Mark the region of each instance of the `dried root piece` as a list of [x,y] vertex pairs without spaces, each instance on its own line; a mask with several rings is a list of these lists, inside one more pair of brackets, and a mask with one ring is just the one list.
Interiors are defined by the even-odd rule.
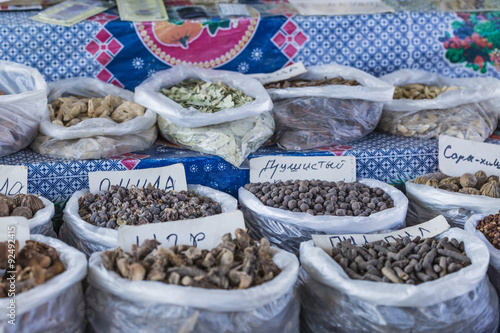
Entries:
[[119,106],[111,113],[111,119],[118,123],[120,123],[125,121],[130,120],[138,116],[144,116],[145,108],[138,104],[129,101],[125,101]]

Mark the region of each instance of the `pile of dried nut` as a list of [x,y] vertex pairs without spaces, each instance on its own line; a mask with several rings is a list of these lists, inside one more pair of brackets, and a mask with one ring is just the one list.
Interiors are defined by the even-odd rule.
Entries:
[[342,85],[355,86],[362,85],[358,81],[345,79],[340,76],[332,78],[326,78],[317,80],[285,80],[274,82],[269,83],[264,86],[267,89],[282,89],[292,87],[310,87],[314,86],[317,87],[331,85]]
[[440,180],[436,178],[421,176],[414,179],[414,184],[421,184],[448,191],[474,195],[482,195],[494,198],[500,198],[500,187],[499,178],[493,175],[488,177],[485,172],[480,170],[474,174],[469,173],[465,173],[460,177],[447,177]]
[[0,217],[11,216],[22,216],[30,220],[37,212],[45,207],[43,201],[38,197],[31,194],[18,194],[12,197],[10,197],[0,194]]
[[492,214],[485,217],[479,221],[476,226],[476,229],[483,233],[490,243],[496,248],[500,250],[500,212],[497,214]]
[[[18,252],[18,244],[16,241],[15,258],[15,265],[9,261],[9,255],[12,250],[9,250],[8,242],[0,242],[0,269],[4,269],[7,271],[0,280],[0,298],[7,297],[11,289],[11,280],[12,274],[15,278],[15,292],[16,294],[33,288],[49,280],[65,271],[65,268],[59,257],[57,250],[50,246],[33,240],[28,240],[22,249]],[[9,273],[9,271],[15,271],[16,273]]]
[[446,237],[439,239],[416,237],[413,241],[408,237],[401,239],[396,239],[396,243],[388,243],[383,240],[366,244],[362,246],[355,246],[349,241],[342,241],[332,248],[332,257],[343,269],[351,279],[358,279],[381,282],[394,283],[418,284],[440,278],[446,275],[457,271],[471,264],[471,260],[466,255],[463,242],[458,242],[454,237],[450,240]]
[[146,188],[140,188],[133,186],[129,189],[115,185],[112,185],[108,191],[97,194],[87,193],[79,199],[79,214],[83,220],[100,227],[118,229],[120,225],[134,225],[192,219],[214,215],[223,212],[220,204],[205,196],[196,194],[193,190],[175,192],[155,188],[150,185]]
[[244,187],[258,198],[264,205],[294,212],[304,212],[313,215],[360,216],[367,216],[394,207],[394,203],[391,197],[382,189],[377,187],[373,188],[357,182],[350,183],[315,180],[310,181],[306,180],[289,181],[273,183],[266,182],[262,183],[248,183]]
[[63,126],[69,127],[77,124],[87,119],[94,118],[107,118],[117,123],[121,123],[132,119],[138,116],[144,116],[145,108],[140,105],[117,96],[109,95],[103,98],[90,98],[71,96],[58,98],[48,105],[50,113],[50,119],[52,123]]
[[443,86],[429,85],[418,83],[413,83],[394,87],[395,89],[393,99],[410,99],[414,100],[427,99],[431,99],[435,98],[441,94],[445,92],[457,89],[463,89],[462,87],[452,86]]
[[120,276],[135,281],[140,280],[159,281],[169,284],[215,289],[246,289],[271,280],[281,272],[272,259],[273,255],[272,251],[267,240],[261,239],[259,246],[243,229],[237,229],[235,233],[236,239],[232,238],[231,234],[227,234],[222,237],[223,242],[211,250],[201,250],[193,246],[179,245],[168,248],[158,247],[159,242],[155,240],[146,240],[140,247],[133,245],[130,253],[124,251],[119,247],[113,250],[104,251],[101,255],[103,264],[106,269],[117,272]]

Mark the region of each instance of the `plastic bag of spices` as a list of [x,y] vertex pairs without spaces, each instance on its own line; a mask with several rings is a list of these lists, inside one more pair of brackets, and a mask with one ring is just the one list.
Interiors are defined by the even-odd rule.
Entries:
[[267,89],[274,103],[273,113],[276,124],[275,141],[282,148],[288,150],[302,150],[325,146],[344,144],[361,138],[372,132],[378,124],[382,111],[383,102],[391,100],[394,91],[394,87],[362,71],[351,67],[334,64],[308,67],[308,72],[292,79],[314,81],[334,78],[339,76],[346,80],[356,80],[360,85],[346,85],[342,83],[319,86],[292,87],[281,89]]
[[[380,77],[384,81],[396,86],[405,86],[403,94],[400,99],[394,99],[384,104],[384,110],[378,127],[380,131],[398,135],[426,138],[437,138],[440,134],[476,141],[483,141],[490,136],[497,127],[498,115],[500,111],[500,81],[493,78],[468,78],[464,79],[450,78],[437,74],[415,69],[405,69]],[[406,86],[413,83],[424,84]],[[398,94],[398,87],[395,92]]]
[[[64,209],[63,222],[59,232],[59,238],[68,244],[80,250],[88,256],[97,251],[103,251],[117,246],[118,231],[111,228],[99,227],[83,220],[79,213],[79,198],[90,190],[85,189],[75,192],[69,199]],[[208,197],[220,204],[222,212],[229,212],[237,210],[237,200],[229,194],[201,185],[194,185],[188,184],[188,190],[193,190],[196,194]]]
[[48,97],[49,106],[44,107],[45,111],[40,127],[40,133],[31,147],[34,151],[44,154],[63,158],[78,159],[97,159],[148,148],[153,144],[157,136],[156,125],[156,114],[133,102],[134,96],[132,92],[92,78],[70,78],[49,83],[48,90]]
[[47,92],[47,85],[44,79],[36,69],[9,61],[0,61],[0,157],[16,152],[28,146],[34,139],[38,132],[39,125],[47,103],[46,90]]
[[[490,214],[498,212],[500,205],[500,198],[494,198],[483,195],[476,195],[451,192],[445,190],[422,184],[415,184],[415,179],[405,182],[406,194],[409,200],[408,211],[406,222],[409,227],[429,220],[439,215],[443,215],[451,226],[456,227],[463,228],[465,223],[473,214],[478,213]],[[424,177],[432,177],[438,179],[445,179],[447,176],[441,173],[425,174]]]
[[151,332],[166,333],[189,332],[205,333],[220,332],[235,332],[246,333],[257,332],[268,333],[281,332],[286,333],[299,332],[299,303],[294,287],[297,277],[299,263],[295,256],[282,250],[275,249],[273,260],[281,271],[278,275],[268,282],[246,289],[209,289],[168,284],[157,281],[133,281],[123,278],[113,271],[108,271],[103,265],[100,253],[93,253],[89,260],[89,287],[86,294],[87,313],[90,325],[98,331],[115,332]]
[[415,285],[358,280],[349,278],[340,265],[321,248],[314,247],[312,241],[301,244],[300,259],[302,266],[299,275],[299,291],[301,299],[301,332],[439,332],[443,333],[496,332],[499,322],[499,309],[498,298],[486,275],[489,257],[486,247],[479,239],[460,229],[453,228],[440,235],[464,242],[466,252],[472,264],[438,279]]
[[[12,319],[4,314],[0,319],[0,331],[8,333],[13,332],[79,332],[83,333],[86,329],[84,299],[81,282],[87,274],[87,261],[84,255],[80,252],[57,239],[40,235],[31,235],[31,239],[48,245],[56,249],[62,262],[65,267],[65,271],[40,285],[24,292],[16,293],[15,300],[15,326],[7,322]],[[11,303],[11,297],[0,298],[0,305],[6,314]]]
[[254,194],[242,187],[238,191],[239,203],[245,218],[246,225],[255,239],[265,238],[273,245],[294,253],[298,253],[301,242],[310,240],[312,234],[338,234],[379,232],[399,229],[405,227],[405,218],[408,206],[408,201],[404,194],[394,187],[382,182],[372,179],[361,179],[357,181],[372,188],[378,187],[386,192],[394,202],[394,207],[366,216],[337,216],[329,215],[315,216],[305,212],[294,212],[264,205]]

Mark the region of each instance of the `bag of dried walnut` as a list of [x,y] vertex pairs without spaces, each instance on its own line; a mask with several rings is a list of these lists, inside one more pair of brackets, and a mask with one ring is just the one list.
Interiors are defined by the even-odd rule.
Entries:
[[394,99],[385,103],[383,113],[377,130],[407,137],[438,138],[440,134],[476,141],[483,141],[490,136],[497,127],[498,117],[500,110],[500,80],[493,78],[467,78],[461,79],[451,78],[421,70],[411,69],[405,69],[380,77],[380,79],[396,87]]
[[16,152],[26,147],[33,141],[37,134],[39,125],[47,103],[46,90],[47,92],[47,85],[43,77],[36,69],[9,61],[0,61],[0,157]]
[[[12,303],[12,297],[0,298],[0,305],[5,312],[0,319],[0,331],[7,333],[22,332],[50,332],[58,333],[71,332],[84,333],[86,329],[84,299],[81,282],[87,275],[87,261],[84,255],[79,251],[57,239],[40,235],[31,235],[31,240],[42,243],[56,249],[59,259],[55,265],[54,256],[50,254],[50,267],[30,266],[24,267],[22,274],[32,275],[23,280],[19,277],[16,282],[15,303],[15,326],[8,322],[11,318],[5,315]],[[42,277],[38,275],[35,280],[34,272],[43,272],[44,283],[35,285]],[[36,259],[41,265],[41,253]],[[21,260],[22,252],[15,259]],[[45,255],[43,261],[45,262],[49,255]],[[64,267],[61,273],[61,262]]]
[[275,140],[280,147],[287,150],[303,150],[334,145],[345,144],[361,138],[372,132],[378,124],[382,111],[383,103],[390,100],[394,90],[392,86],[360,70],[351,67],[334,64],[319,66],[312,66],[307,68],[308,72],[289,80],[270,83],[265,86],[274,103],[273,113],[276,125]]
[[148,148],[153,144],[157,137],[156,120],[156,114],[140,105],[133,102],[134,96],[132,92],[101,81],[96,79],[79,77],[60,80],[49,83],[47,99],[49,103],[46,107],[40,126],[40,132],[30,148],[42,154],[71,159],[97,159]]

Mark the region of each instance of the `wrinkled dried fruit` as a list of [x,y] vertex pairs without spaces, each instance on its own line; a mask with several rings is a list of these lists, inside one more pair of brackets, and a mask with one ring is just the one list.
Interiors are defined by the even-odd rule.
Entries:
[[430,178],[425,185],[435,187],[433,188],[438,188],[439,184],[439,181],[437,179],[431,178]]
[[423,176],[420,176],[414,179],[414,181],[415,184],[421,184],[425,185],[429,179],[427,177]]
[[459,190],[459,186],[455,184],[451,183],[447,183],[441,184],[441,182],[438,186],[439,189],[441,189],[453,192],[457,192]]
[[500,198],[500,188],[496,182],[489,182],[484,185],[483,186],[480,191],[482,195],[488,196],[494,198]]
[[35,215],[37,211],[38,211],[44,208],[45,206],[42,200],[36,196],[32,195],[33,194],[29,194],[24,196],[21,202],[20,206],[27,207],[31,210],[33,215]]
[[20,206],[15,208],[14,208],[11,214],[11,216],[22,216],[28,219],[31,219],[33,216],[33,214],[30,208],[22,206]]
[[467,187],[460,189],[459,193],[474,195],[481,195],[481,192],[475,188],[470,187]]
[[460,183],[462,187],[475,187],[476,183],[477,185],[477,181],[476,177],[473,174],[469,173],[464,173],[460,178]]
[[443,179],[439,182],[440,186],[442,184],[451,184],[460,185],[460,177],[447,177]]

